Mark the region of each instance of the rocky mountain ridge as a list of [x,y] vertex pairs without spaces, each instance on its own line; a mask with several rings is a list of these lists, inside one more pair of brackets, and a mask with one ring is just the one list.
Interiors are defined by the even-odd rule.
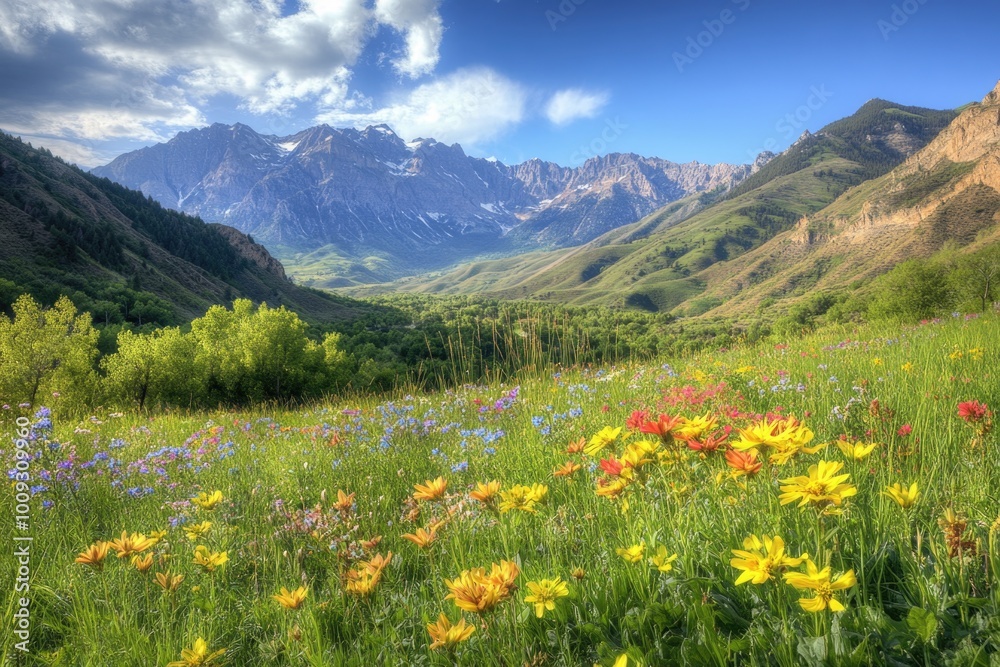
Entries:
[[415,270],[451,264],[464,257],[538,247],[558,247],[586,242],[610,230],[635,221],[666,204],[693,193],[732,188],[767,162],[763,155],[756,165],[726,165],[682,164],[630,154],[613,154],[588,160],[579,167],[569,168],[535,159],[515,166],[468,156],[460,145],[446,145],[429,138],[406,142],[384,124],[360,130],[317,126],[287,137],[261,135],[245,125],[217,125],[181,133],[168,142],[126,154],[92,172],[144,192],[163,205],[247,232],[272,249],[311,252],[326,247],[345,257],[379,256]]

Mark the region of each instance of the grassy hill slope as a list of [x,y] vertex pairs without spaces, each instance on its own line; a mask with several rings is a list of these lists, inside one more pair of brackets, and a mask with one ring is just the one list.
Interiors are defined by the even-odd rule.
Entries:
[[44,303],[52,303],[61,294],[69,295],[80,308],[93,312],[96,321],[126,321],[134,324],[183,322],[201,314],[211,305],[243,297],[289,307],[315,322],[351,317],[371,309],[366,305],[291,284],[278,262],[245,234],[163,208],[140,193],[93,176],[15,138],[0,134],[0,306],[6,308],[17,295],[28,292]]
[[[577,304],[593,303],[694,316],[717,310],[738,294],[785,271],[788,249],[781,241],[818,227],[812,220],[828,207],[835,216],[858,214],[865,200],[885,187],[886,172],[929,144],[957,113],[899,106],[875,99],[853,115],[806,136],[718,202],[704,197],[680,201],[634,224],[578,248],[465,265],[445,273],[390,285],[395,290],[436,293],[481,293],[504,297],[531,298]],[[955,174],[947,170],[908,185],[902,198],[943,188]],[[837,264],[831,258],[815,266],[801,266],[791,282],[806,289]],[[740,308],[753,308],[767,296],[747,300]]]

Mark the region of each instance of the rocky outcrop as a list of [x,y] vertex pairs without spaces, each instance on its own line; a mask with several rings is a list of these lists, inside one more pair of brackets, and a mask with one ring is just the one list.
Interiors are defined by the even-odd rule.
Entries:
[[284,280],[288,280],[284,268],[281,263],[270,254],[262,245],[255,243],[253,239],[236,229],[225,225],[217,224],[213,226],[233,247],[241,257],[248,260],[264,271]]
[[[976,187],[984,186],[1000,192],[1000,83],[997,88],[985,97],[982,103],[970,106],[932,141],[886,177],[886,187],[863,204],[860,212],[843,231],[839,240],[853,244],[864,243],[892,228],[912,229],[929,220],[951,202]],[[911,198],[919,200],[900,206],[900,197],[921,180],[935,184]],[[931,180],[935,174],[947,174],[948,170],[964,165],[952,178],[941,177],[937,183]]]

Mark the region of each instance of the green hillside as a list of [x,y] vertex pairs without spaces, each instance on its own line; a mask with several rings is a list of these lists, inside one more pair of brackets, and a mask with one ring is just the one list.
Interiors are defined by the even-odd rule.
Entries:
[[7,309],[17,296],[27,292],[43,303],[52,304],[62,294],[69,296],[80,309],[93,312],[96,323],[179,324],[203,313],[211,305],[245,297],[274,306],[285,305],[313,321],[341,319],[367,312],[371,307],[347,299],[296,286],[286,278],[281,266],[247,236],[165,208],[140,193],[91,175],[13,137],[0,133],[0,256],[0,308]]
[[467,264],[450,271],[352,292],[367,295],[383,289],[441,294],[485,294],[505,298],[531,298],[580,305],[594,303],[695,317],[724,304],[724,298],[708,290],[718,274],[712,267],[726,266],[783,233],[789,232],[803,219],[834,203],[843,193],[885,173],[931,141],[956,116],[956,112],[900,106],[874,99],[853,115],[804,138],[726,196],[716,197],[701,196],[678,202],[634,224],[615,231],[582,247]]

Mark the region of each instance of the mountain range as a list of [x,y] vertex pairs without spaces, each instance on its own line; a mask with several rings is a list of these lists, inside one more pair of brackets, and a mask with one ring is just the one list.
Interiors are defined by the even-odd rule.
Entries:
[[[386,126],[355,130],[311,129],[290,138],[264,137],[241,125],[218,125],[181,134],[170,142],[125,155],[97,173],[87,173],[5,134],[0,137],[0,303],[26,290],[47,303],[64,293],[105,321],[182,323],[209,305],[241,296],[291,307],[314,321],[349,318],[375,306],[294,285],[285,273],[323,287],[353,284],[341,291],[354,297],[391,292],[466,294],[643,309],[679,317],[741,317],[782,311],[820,292],[860,289],[904,259],[930,256],[945,248],[964,254],[1000,241],[1000,85],[982,100],[955,110],[931,110],[874,99],[850,116],[799,138],[787,151],[741,167],[676,164],[632,155],[608,155],[571,169],[536,160],[513,166],[466,156],[460,147],[424,140],[405,143]],[[159,203],[157,198],[233,224],[208,223]],[[114,167],[121,180],[136,179],[146,195],[101,176]],[[235,228],[237,210],[257,220],[247,233]],[[333,225],[323,212],[338,214]]]
[[593,158],[571,169],[536,159],[514,166],[468,156],[460,145],[447,145],[428,138],[405,142],[384,124],[360,130],[317,126],[287,137],[261,135],[245,125],[217,125],[181,133],[168,142],[128,153],[91,173],[141,191],[167,207],[239,229],[264,244],[301,276],[311,272],[312,284],[327,287],[383,280],[453,265],[460,260],[490,254],[579,245],[692,194],[728,190],[765,165],[769,155],[762,155],[755,165],[681,163],[629,154],[614,154]]
[[804,137],[731,191],[705,205],[703,196],[683,199],[643,219],[574,248],[530,253],[509,260],[472,262],[448,271],[399,281],[390,285],[350,290],[353,294],[406,291],[442,294],[479,294],[507,298],[532,298],[572,304],[600,304],[638,308],[681,316],[740,317],[784,310],[818,292],[860,289],[904,259],[931,256],[943,248],[970,253],[1000,240],[1000,85],[982,100],[955,111],[932,111],[873,99],[853,115]]

